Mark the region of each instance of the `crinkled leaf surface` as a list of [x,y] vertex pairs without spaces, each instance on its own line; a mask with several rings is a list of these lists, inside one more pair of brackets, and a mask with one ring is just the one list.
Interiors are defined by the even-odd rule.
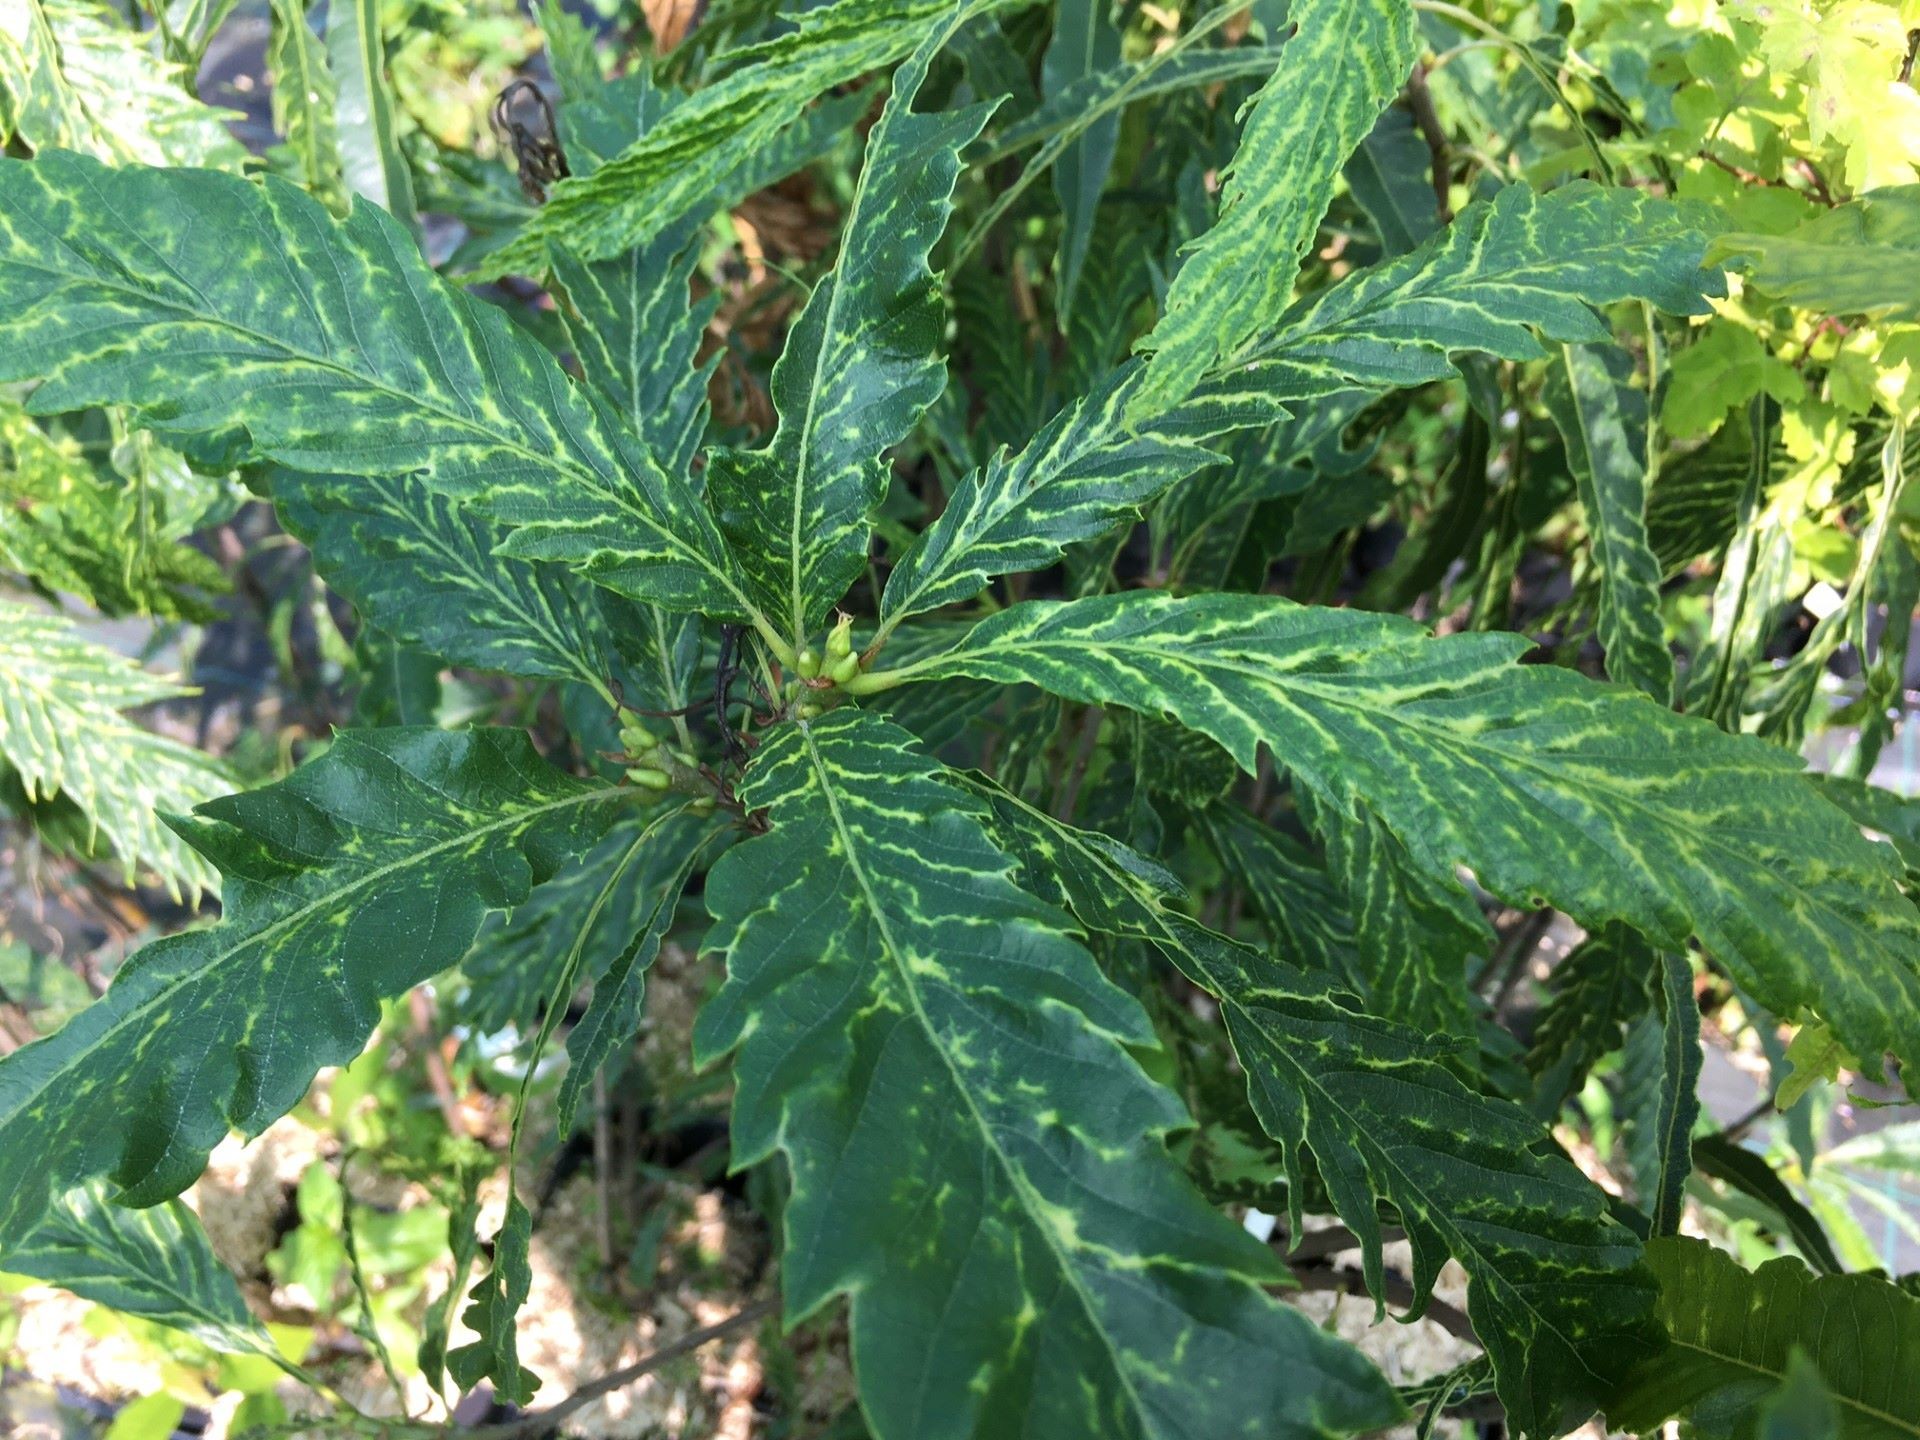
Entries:
[[53,1035],[0,1058],[0,1255],[38,1222],[53,1192],[110,1173],[128,1203],[153,1203],[178,1192],[198,1174],[208,1152],[231,1127],[254,1134],[297,1102],[319,1067],[351,1061],[379,1018],[380,1004],[459,960],[487,910],[509,908],[610,822],[624,791],[572,780],[545,763],[521,731],[403,729],[341,733],[326,753],[275,786],[206,803],[175,826],[224,876],[222,922],[151,943],[121,967],[108,994]]
[[768,736],[741,795],[767,811],[771,833],[732,849],[708,877],[707,896],[728,979],[699,1021],[695,1048],[707,1060],[735,1050],[734,1163],[741,1166],[783,1150],[793,1175],[782,1282],[789,1316],[802,1318],[842,1291],[852,1294],[851,1348],[864,1406],[878,1440],[939,1440],[943,1437],[1303,1437],[1347,1433],[1389,1423],[1399,1407],[1370,1365],[1257,1288],[1281,1277],[1269,1254],[1204,1204],[1163,1148],[1164,1133],[1187,1122],[1175,1097],[1148,1080],[1125,1048],[1155,1043],[1143,1010],[1105,978],[1056,910],[1019,891],[976,803],[951,786],[907,733],[871,714],[846,708]]
[[1492,1359],[1508,1417],[1523,1435],[1558,1435],[1590,1415],[1632,1356],[1656,1348],[1652,1286],[1637,1261],[1637,1241],[1607,1213],[1605,1196],[1550,1145],[1542,1125],[1513,1103],[1473,1093],[1455,1075],[1458,1047],[1367,1013],[1332,980],[1276,961],[1207,929],[1168,906],[1151,864],[1107,839],[1053,820],[981,779],[968,779],[993,807],[995,827],[1021,858],[1027,880],[1048,887],[1090,928],[1146,940],[1219,1001],[1260,1123],[1286,1150],[1293,1235],[1300,1234],[1301,1170],[1310,1151],[1340,1214],[1361,1240],[1368,1282],[1378,1296],[1383,1272],[1377,1199],[1392,1205],[1413,1244],[1414,1312],[1424,1309],[1436,1273],[1451,1254],[1469,1273],[1468,1312]]
[[840,598],[865,566],[871,513],[884,496],[888,473],[881,452],[906,437],[946,383],[941,351],[946,315],[944,297],[927,259],[947,223],[961,149],[980,132],[991,106],[915,115],[911,108],[929,66],[957,29],[985,8],[981,0],[952,6],[899,69],[882,117],[873,128],[834,270],[815,287],[774,369],[772,388],[780,423],[767,450],[718,452],[712,457],[710,486],[722,521],[766,610],[783,618],[797,649],[829,605]]
[[0,379],[48,378],[31,399],[40,414],[104,403],[131,405],[148,421],[179,432],[245,429],[255,450],[292,468],[365,476],[419,475],[431,489],[479,505],[514,532],[502,549],[521,558],[566,559],[615,590],[678,607],[743,618],[749,613],[713,522],[691,488],[667,476],[604,401],[570,381],[555,359],[498,311],[438,279],[399,224],[371,204],[357,204],[344,222],[293,186],[191,170],[113,170],[59,151],[28,162],[0,160]]
[[1920,1301],[1878,1275],[1814,1275],[1796,1258],[1782,1257],[1747,1272],[1730,1256],[1702,1240],[1677,1236],[1649,1242],[1646,1259],[1661,1283],[1660,1318],[1672,1337],[1671,1347],[1633,1372],[1606,1408],[1611,1427],[1648,1433],[1671,1415],[1688,1414],[1707,1436],[1729,1436],[1786,1376],[1796,1347],[1811,1360],[1840,1414],[1840,1434],[1848,1440],[1909,1440],[1920,1433],[1920,1370],[1912,1361],[1920,1351]]
[[1237,154],[1222,178],[1220,217],[1187,254],[1168,292],[1162,317],[1140,347],[1154,352],[1145,385],[1129,408],[1137,420],[1186,397],[1205,373],[1240,356],[1245,347],[1287,308],[1301,258],[1316,234],[1344,163],[1406,80],[1418,50],[1412,6],[1404,0],[1299,0],[1287,13],[1295,32],[1281,50],[1274,74],[1252,102]]
[[0,1269],[46,1281],[109,1308],[185,1332],[220,1351],[271,1353],[274,1341],[248,1309],[237,1282],[214,1253],[197,1216],[177,1199],[136,1211],[110,1203],[105,1185],[93,1181],[57,1198],[42,1221],[23,1242],[6,1250]]
[[1547,666],[1515,666],[1528,644],[1522,637],[1484,632],[1437,638],[1403,618],[1297,605],[1274,596],[1128,594],[1067,603],[1028,602],[985,620],[954,650],[903,668],[899,676],[1031,682],[1069,698],[1167,714],[1221,742],[1249,772],[1262,744],[1332,807],[1367,803],[1429,872],[1445,878],[1464,863],[1491,892],[1516,905],[1556,904],[1590,929],[1620,918],[1675,949],[1694,936],[1775,1014],[1812,1010],[1864,1058],[1890,1051],[1920,1063],[1920,918],[1896,887],[1897,862],[1811,789],[1794,759],[1761,742],[1675,715],[1638,695]]

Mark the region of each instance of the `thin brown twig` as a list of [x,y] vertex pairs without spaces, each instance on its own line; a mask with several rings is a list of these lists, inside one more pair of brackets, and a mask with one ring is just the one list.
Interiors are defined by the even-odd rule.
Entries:
[[1428,67],[1423,62],[1414,67],[1405,88],[1409,109],[1430,151],[1433,188],[1440,220],[1444,226],[1454,219],[1450,204],[1450,186],[1451,164],[1448,141],[1427,82]]
[[466,1440],[528,1440],[552,1432],[565,1420],[594,1401],[641,1378],[708,1343],[743,1329],[772,1313],[779,1302],[770,1298],[750,1304],[726,1319],[704,1327],[654,1351],[637,1362],[593,1381],[554,1406],[505,1422],[456,1432]]
[[[1303,1290],[1314,1292],[1338,1292],[1371,1299],[1364,1275],[1359,1271],[1316,1263],[1292,1268],[1293,1275]],[[1422,1315],[1449,1333],[1475,1344],[1480,1342],[1466,1313],[1436,1297],[1430,1296]],[[1396,1271],[1386,1270],[1382,1276],[1381,1297],[1389,1306],[1404,1312],[1414,1306],[1415,1294],[1412,1283]]]
[[1065,822],[1071,819],[1091,760],[1094,748],[1104,717],[1103,706],[1089,705],[1083,713],[1074,751],[1069,768],[1059,789],[1055,807],[1055,818]]

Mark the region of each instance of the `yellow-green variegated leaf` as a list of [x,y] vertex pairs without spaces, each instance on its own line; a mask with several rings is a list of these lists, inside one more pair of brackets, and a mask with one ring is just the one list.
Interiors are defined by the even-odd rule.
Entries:
[[1723,293],[1724,281],[1701,265],[1712,223],[1710,211],[1649,196],[1644,191],[1579,182],[1542,194],[1518,183],[1465,210],[1453,223],[1408,255],[1360,271],[1276,316],[1243,356],[1249,363],[1235,376],[1241,385],[1267,384],[1280,401],[1329,395],[1350,389],[1386,389],[1448,378],[1452,352],[1478,351],[1518,361],[1546,358],[1540,336],[1560,342],[1604,342],[1611,333],[1593,307],[1640,298],[1673,315],[1706,313],[1706,297]]
[[338,87],[328,63],[326,47],[308,24],[306,0],[269,0],[270,28],[266,57],[271,84],[271,111],[275,128],[281,133],[293,176],[315,195],[331,204],[341,201],[344,183],[336,114]]
[[1069,603],[1027,602],[989,618],[953,650],[855,684],[871,690],[904,678],[966,677],[1038,685],[1068,698],[1166,714],[1222,743],[1249,772],[1262,745],[1332,808],[1368,805],[1430,873],[1445,878],[1465,864],[1492,893],[1514,905],[1555,904],[1590,929],[1622,919],[1672,949],[1696,938],[1775,1014],[1817,1013],[1863,1059],[1889,1051],[1920,1064],[1920,917],[1897,889],[1898,861],[1810,788],[1793,756],[1556,667],[1515,665],[1529,642],[1515,635],[1477,633],[1438,638],[1404,618],[1293,604],[1277,597],[1222,594],[1179,598],[1137,592]]
[[246,153],[226,128],[231,114],[203,104],[188,91],[185,67],[159,57],[150,48],[150,35],[128,27],[111,7],[93,0],[0,0],[0,142],[14,134],[38,151],[56,147],[78,150],[111,164],[192,165],[238,168]]
[[665,117],[633,143],[588,174],[558,182],[517,238],[485,259],[485,276],[542,271],[548,240],[558,239],[586,260],[612,259],[690,214],[708,215],[734,174],[772,146],[799,120],[810,102],[909,53],[933,27],[950,19],[956,0],[838,0],[803,13],[788,33],[721,58],[729,73],[673,106]]
[[943,22],[931,29],[895,75],[892,93],[871,134],[834,270],[815,287],[774,369],[771,387],[780,422],[770,445],[761,451],[718,451],[711,457],[708,486],[763,608],[781,618],[798,649],[814,625],[865,569],[872,512],[884,496],[889,471],[881,452],[905,438],[946,384],[941,348],[946,318],[945,297],[927,262],[951,211],[960,150],[978,135],[991,105],[917,115],[911,109],[931,62],[960,27],[987,7],[981,0],[952,5]]
[[135,723],[124,711],[192,693],[146,673],[127,658],[81,637],[65,619],[21,605],[0,602],[0,759],[17,774],[29,803],[69,803],[78,809],[86,838],[97,837],[119,858],[128,883],[139,870],[150,870],[177,892],[217,888],[217,875],[204,859],[162,823],[162,814],[184,811],[232,788],[232,778],[217,760]]
[[1615,347],[1562,345],[1552,360],[1543,399],[1562,436],[1587,522],[1600,589],[1597,628],[1610,677],[1644,691],[1661,704],[1671,703],[1675,668],[1666,644],[1660,609],[1661,566],[1649,543],[1646,520],[1648,484],[1653,461],[1646,394],[1629,385],[1630,361]]
[[120,1312],[181,1331],[220,1351],[273,1355],[274,1340],[249,1311],[235,1279],[214,1253],[196,1215],[178,1200],[138,1210],[113,1205],[103,1184],[91,1182],[59,1197],[38,1227],[19,1244],[0,1254],[0,1270],[33,1277]]
[[245,430],[254,450],[291,468],[378,478],[417,474],[432,489],[480,508],[512,531],[501,550],[517,558],[566,560],[614,590],[680,608],[746,620],[750,612],[713,521],[691,488],[667,476],[604,400],[570,380],[555,359],[498,311],[436,277],[400,224],[373,205],[359,202],[343,222],[291,185],[194,170],[110,170],[78,155],[50,151],[31,162],[0,160],[0,381],[46,377],[30,403],[41,414],[100,404],[128,404],[147,422],[177,432]]
[[863,1406],[877,1440],[1211,1440],[1240,1435],[1296,1440],[1353,1433],[1391,1422],[1399,1407],[1370,1365],[1259,1288],[1284,1276],[1269,1254],[1201,1200],[1163,1147],[1166,1132],[1187,1122],[1182,1106],[1141,1071],[1127,1048],[1155,1044],[1143,1009],[1106,979],[1059,912],[1015,887],[1008,857],[987,837],[982,806],[949,783],[908,734],[873,714],[845,709],[768,736],[740,793],[747,806],[766,810],[771,833],[734,848],[709,875],[706,892],[728,978],[697,1024],[696,1052],[708,1061],[734,1051],[733,1163],[746,1166],[783,1150],[792,1176],[782,1277],[788,1316],[798,1321],[842,1292],[852,1296],[851,1350]]
[[342,732],[322,756],[270,787],[205,803],[173,824],[224,877],[221,922],[157,941],[126,961],[107,994],[52,1035],[0,1058],[0,1258],[42,1219],[51,1196],[97,1176],[110,1176],[125,1204],[152,1204],[178,1193],[197,1176],[210,1149],[232,1129],[255,1134],[299,1101],[319,1067],[353,1060],[379,1019],[381,1004],[458,961],[487,911],[514,907],[565,859],[588,848],[631,792],[572,779],[543,762],[525,733],[499,730],[452,732],[424,728]]
[[1831,315],[1862,314],[1890,321],[1920,320],[1920,301],[1912,278],[1920,264],[1920,184],[1879,188],[1827,212],[1783,236],[1732,232],[1714,243],[1713,258],[1746,271],[1751,283],[1773,299]]
[[1366,1275],[1376,1297],[1382,1294],[1380,1200],[1394,1207],[1413,1250],[1414,1314],[1424,1309],[1439,1269],[1450,1255],[1469,1273],[1468,1313],[1491,1358],[1508,1419],[1522,1435],[1559,1436],[1592,1414],[1626,1366],[1658,1345],[1653,1286],[1639,1264],[1634,1234],[1609,1216],[1606,1196],[1554,1148],[1542,1124],[1510,1101],[1476,1094],[1457,1079],[1461,1045],[1370,1014],[1330,976],[1299,970],[1211,931],[1170,906],[1151,863],[1107,838],[1059,822],[977,776],[965,782],[991,805],[995,831],[1024,864],[1023,875],[1095,930],[1144,940],[1219,1001],[1258,1121],[1285,1150],[1293,1235],[1300,1235],[1302,1175],[1309,1152],[1339,1214],[1359,1237]]
[[508,557],[504,530],[407,476],[345,477],[282,471],[273,480],[273,500],[285,524],[311,549],[316,566],[331,587],[351,601],[364,619],[393,638],[457,665],[509,674],[570,679],[592,688],[605,686],[613,670],[612,643],[597,591],[563,568]]
[[920,534],[890,574],[881,610],[888,628],[909,616],[974,597],[994,576],[1046,568],[1059,560],[1071,545],[1094,538],[1139,515],[1142,506],[1188,476],[1222,460],[1205,442],[1234,431],[1274,423],[1287,413],[1259,390],[1236,394],[1227,384],[1211,384],[1185,404],[1129,424],[1126,411],[1147,376],[1137,360],[1117,369],[1085,397],[1061,411],[1014,456],[1002,451],[956,486],[940,516]]
[[1144,388],[1131,402],[1130,413],[1140,420],[1185,398],[1205,374],[1239,357],[1248,344],[1277,320],[1290,301],[1298,269],[1334,193],[1342,167],[1405,81],[1419,50],[1413,11],[1407,0],[1300,0],[1287,13],[1295,32],[1280,51],[1278,67],[1253,101],[1235,158],[1222,179],[1220,217],[1187,254],[1169,289],[1162,317],[1141,345],[1153,353]]

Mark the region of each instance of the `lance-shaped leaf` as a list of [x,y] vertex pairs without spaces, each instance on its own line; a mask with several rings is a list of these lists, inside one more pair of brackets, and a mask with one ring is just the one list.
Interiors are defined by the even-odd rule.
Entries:
[[703,364],[695,363],[700,340],[720,301],[718,291],[696,306],[691,301],[689,283],[699,255],[697,226],[683,225],[670,228],[616,259],[587,264],[556,243],[551,254],[555,276],[573,313],[567,317],[568,334],[587,378],[615,403],[671,478],[688,478],[708,420],[707,384],[720,355]]
[[1150,863],[1106,838],[1058,822],[976,776],[964,782],[992,805],[996,831],[1025,863],[1024,879],[1047,888],[1089,928],[1145,940],[1219,1001],[1260,1123],[1286,1150],[1293,1235],[1300,1234],[1301,1171],[1310,1152],[1340,1214],[1360,1240],[1369,1285],[1382,1294],[1380,1200],[1393,1206],[1413,1248],[1414,1314],[1423,1310],[1437,1272],[1450,1254],[1469,1272],[1468,1315],[1495,1365],[1499,1395],[1521,1434],[1560,1434],[1590,1415],[1626,1363],[1659,1343],[1650,1318],[1654,1297],[1632,1234],[1609,1217],[1605,1196],[1551,1146],[1543,1126],[1511,1102],[1472,1093],[1454,1076],[1458,1047],[1362,1011],[1332,978],[1300,971],[1210,931],[1169,906]]
[[1385,1425],[1399,1412],[1389,1390],[1358,1355],[1258,1289],[1284,1275],[1271,1256],[1204,1203],[1163,1148],[1165,1132],[1188,1122],[1176,1098],[1147,1079],[1125,1048],[1155,1044],[1145,1014],[1067,933],[1065,918],[1012,884],[1009,859],[988,839],[980,806],[946,783],[909,735],[874,715],[846,709],[769,735],[741,792],[746,805],[767,810],[772,833],[735,848],[711,871],[706,891],[728,980],[697,1023],[696,1052],[709,1061],[735,1049],[734,1164],[746,1166],[783,1149],[793,1176],[782,1276],[788,1316],[800,1320],[842,1291],[852,1296],[851,1349],[864,1407],[878,1440],[942,1440],[946,1437],[1319,1437]]
[[318,1068],[356,1057],[379,1017],[381,1003],[458,961],[487,910],[510,908],[611,820],[624,791],[576,781],[547,766],[520,731],[344,731],[322,757],[266,789],[209,802],[173,824],[224,876],[222,922],[157,941],[124,964],[107,995],[51,1036],[0,1058],[0,1255],[37,1223],[52,1193],[109,1173],[128,1204],[150,1204],[177,1193],[197,1175],[209,1150],[232,1128],[254,1134],[298,1102]]
[[398,145],[395,102],[388,76],[379,0],[329,0],[326,27],[326,49],[336,89],[335,122],[344,182],[348,190],[387,211],[413,232],[418,230],[411,173]]
[[1465,864],[1491,893],[1517,906],[1557,905],[1591,930],[1619,918],[1676,950],[1695,937],[1775,1014],[1812,1010],[1862,1058],[1891,1051],[1920,1064],[1920,917],[1897,889],[1898,862],[1810,789],[1793,756],[1555,667],[1514,665],[1529,643],[1519,636],[1479,633],[1437,638],[1403,618],[1299,605],[1271,596],[1128,594],[1067,603],[1029,602],[980,623],[955,650],[855,682],[864,691],[909,678],[961,677],[1037,684],[1067,698],[1166,714],[1222,743],[1250,773],[1262,743],[1329,806],[1369,805],[1429,872],[1444,879]]
[[109,1202],[105,1186],[94,1181],[57,1198],[34,1231],[0,1258],[0,1269],[46,1281],[83,1298],[189,1334],[220,1351],[275,1355],[272,1338],[248,1310],[234,1277],[216,1257],[196,1215],[178,1200],[135,1211]]
[[1418,52],[1413,11],[1407,0],[1303,0],[1288,11],[1295,33],[1281,50],[1278,67],[1252,103],[1236,156],[1222,179],[1220,218],[1187,254],[1168,292],[1162,318],[1140,347],[1153,352],[1146,385],[1130,406],[1136,419],[1183,399],[1207,372],[1233,360],[1288,307],[1299,266],[1332,197],[1343,165],[1405,81]]
[[710,491],[764,607],[783,618],[797,649],[828,606],[840,598],[865,566],[871,514],[884,496],[888,472],[881,452],[907,435],[946,383],[940,353],[946,303],[927,259],[947,224],[961,148],[977,135],[991,110],[988,105],[919,116],[911,108],[929,65],[955,31],[983,9],[981,0],[955,5],[901,66],[882,116],[872,130],[834,271],[816,286],[774,369],[771,392],[781,420],[769,448],[758,452],[718,451],[711,462]]
[[246,153],[226,128],[230,113],[204,105],[185,88],[186,68],[152,54],[148,36],[119,24],[108,8],[81,0],[0,0],[0,141],[9,131],[39,151],[54,147],[76,149],[112,164],[176,164],[238,168]]
[[955,0],[837,0],[801,14],[790,32],[727,57],[731,72],[678,103],[660,123],[592,173],[557,183],[515,240],[487,258],[485,275],[539,271],[546,262],[546,241],[556,238],[587,260],[608,259],[623,253],[689,215],[707,216],[734,173],[778,140],[815,98],[905,56],[935,26],[951,19]]
[[1605,1408],[1611,1428],[1649,1434],[1671,1415],[1692,1415],[1710,1435],[1741,1433],[1739,1426],[1785,1377],[1796,1349],[1810,1359],[1838,1409],[1844,1440],[1909,1440],[1920,1435],[1920,1368],[1912,1363],[1920,1348],[1920,1301],[1882,1277],[1866,1275],[1814,1275],[1797,1259],[1783,1256],[1749,1273],[1728,1255],[1702,1240],[1676,1236],[1649,1242],[1646,1260],[1661,1283],[1660,1316],[1673,1341],[1662,1354],[1638,1367]]
[[1662,705],[1671,702],[1675,669],[1665,641],[1659,605],[1662,570],[1648,540],[1646,513],[1652,457],[1646,395],[1627,384],[1630,363],[1618,348],[1563,345],[1553,360],[1543,398],[1563,439],[1588,526],[1600,587],[1598,631],[1610,677],[1644,691]]
[[1916,300],[1912,277],[1920,261],[1920,185],[1901,185],[1876,190],[1820,215],[1785,235],[1734,233],[1723,236],[1714,244],[1713,259],[1745,269],[1752,284],[1777,300],[1832,315],[1862,314],[1891,321],[1920,319],[1920,300]]
[[29,802],[67,801],[79,809],[85,834],[97,834],[120,858],[128,884],[138,869],[148,866],[172,887],[196,891],[218,887],[213,868],[160,823],[160,813],[184,810],[231,788],[233,781],[222,764],[197,750],[144,728],[121,712],[191,692],[148,674],[121,655],[83,639],[64,619],[19,605],[0,603],[0,758],[17,774]]
[[274,126],[282,133],[298,179],[313,194],[331,203],[342,195],[344,185],[336,113],[339,91],[328,63],[326,48],[307,22],[305,0],[270,0],[271,27],[266,59],[271,80],[271,103]]
[[500,528],[407,476],[343,477],[283,471],[273,478],[274,503],[286,525],[309,547],[327,584],[350,600],[365,619],[389,635],[459,665],[509,674],[573,679],[592,687],[604,686],[612,671],[611,642],[595,591],[561,568],[511,558],[503,553],[506,537]]
[[601,399],[569,381],[555,359],[502,314],[437,278],[399,224],[372,204],[357,204],[344,222],[293,186],[191,170],[112,170],[59,151],[28,162],[0,160],[0,380],[47,377],[30,402],[42,414],[106,403],[131,405],[145,421],[179,433],[245,429],[255,451],[293,468],[375,477],[419,473],[432,489],[479,504],[514,531],[501,550],[519,558],[567,559],[612,589],[675,606],[746,619],[750,610],[723,557],[723,542],[696,494],[665,474]]
[[[1058,310],[1063,323],[1070,311],[1092,236],[1099,204],[1117,150],[1120,117],[1117,111],[1097,117],[1074,142],[1062,151],[1052,166],[1052,182],[1064,216],[1058,263]],[[1110,0],[1068,0],[1058,7],[1053,31],[1041,67],[1042,93],[1052,99],[1077,81],[1112,70],[1121,56],[1121,34],[1113,20]]]
[[1146,376],[1135,361],[1114,371],[1094,392],[1058,413],[1016,456],[1003,451],[955,487],[942,514],[915,541],[889,576],[881,613],[889,627],[912,615],[973,597],[996,575],[1041,569],[1058,561],[1070,546],[1094,538],[1139,515],[1141,507],[1188,476],[1222,460],[1203,442],[1231,431],[1273,423],[1286,413],[1262,392],[1237,392],[1226,384],[1212,384],[1190,402],[1128,426],[1124,415]]
[[1331,394],[1347,388],[1392,388],[1448,378],[1452,352],[1479,351],[1517,361],[1546,358],[1539,335],[1561,342],[1603,342],[1611,333],[1592,307],[1629,299],[1642,299],[1673,315],[1705,313],[1705,297],[1724,293],[1721,276],[1700,267],[1713,219],[1702,207],[1678,206],[1636,190],[1576,182],[1544,195],[1517,184],[1464,211],[1455,222],[1412,253],[1357,273],[1291,307],[1248,352],[1242,383],[1266,382],[1281,400]]

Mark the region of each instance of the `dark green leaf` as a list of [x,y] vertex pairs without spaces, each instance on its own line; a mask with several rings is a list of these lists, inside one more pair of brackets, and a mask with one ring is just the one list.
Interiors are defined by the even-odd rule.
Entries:
[[1780,1258],[1747,1273],[1730,1256],[1701,1240],[1673,1236],[1648,1243],[1647,1260],[1661,1284],[1660,1317],[1673,1339],[1669,1348],[1634,1371],[1605,1409],[1612,1428],[1648,1433],[1671,1415],[1689,1414],[1707,1436],[1733,1436],[1787,1376],[1796,1349],[1810,1359],[1840,1415],[1840,1435],[1849,1440],[1903,1440],[1920,1434],[1920,1370],[1911,1361],[1920,1350],[1920,1302],[1882,1278],[1860,1275],[1813,1276],[1796,1258]]
[[1068,935],[1062,915],[1016,889],[977,803],[947,784],[905,733],[872,715],[845,709],[770,733],[741,792],[745,804],[767,810],[772,833],[733,849],[711,873],[706,890],[728,981],[698,1021],[696,1051],[709,1061],[735,1049],[734,1160],[746,1166],[783,1149],[792,1174],[783,1278],[788,1316],[797,1322],[843,1291],[852,1295],[851,1351],[866,1413],[881,1440],[969,1436],[1310,1437],[1386,1425],[1399,1408],[1371,1366],[1258,1289],[1281,1276],[1270,1255],[1203,1203],[1164,1152],[1164,1133],[1187,1122],[1181,1105],[1140,1071],[1126,1048],[1155,1044],[1145,1015]]

